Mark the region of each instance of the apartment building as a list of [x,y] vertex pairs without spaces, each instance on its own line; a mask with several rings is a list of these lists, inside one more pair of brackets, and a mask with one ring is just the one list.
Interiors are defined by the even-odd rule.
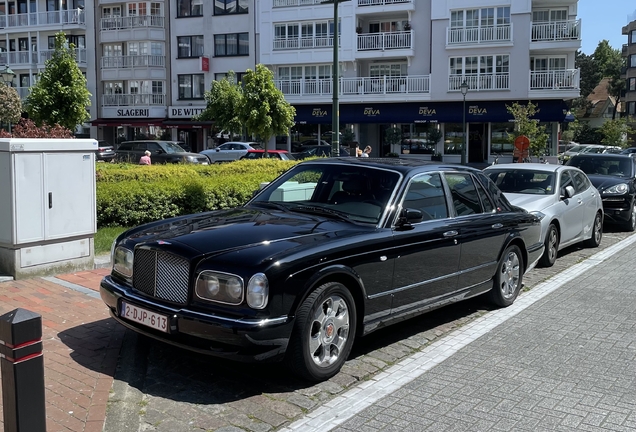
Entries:
[[626,89],[625,96],[623,100],[626,115],[633,126],[636,125],[636,19],[622,28],[622,34],[628,36],[628,43],[623,45],[622,50],[622,54],[626,59],[626,66],[622,77],[626,79]]
[[[38,74],[44,67],[46,60],[50,58],[55,46],[54,35],[61,30],[65,32],[69,43],[74,44],[77,63],[89,82],[89,90],[93,94],[92,105],[89,109],[92,117],[96,115],[95,90],[96,77],[94,28],[91,19],[93,15],[93,2],[82,0],[0,0],[0,67],[8,66],[16,75],[10,85],[16,88],[22,99],[26,99],[29,89],[37,80]],[[88,134],[88,129],[80,126],[76,132]]]
[[[559,127],[568,114],[564,101],[579,96],[579,72],[574,67],[575,53],[581,42],[581,23],[577,16],[577,0],[354,0],[340,3],[338,26],[334,25],[333,5],[323,4],[321,0],[262,0],[259,18],[260,60],[275,72],[277,85],[297,110],[296,131],[314,134],[331,127],[332,111],[331,101],[333,36],[335,27],[340,30],[339,63],[340,124],[354,131],[359,142],[373,147],[375,155],[384,155],[392,150],[384,141],[384,131],[391,126],[401,127],[404,138],[424,141],[432,129],[439,129],[445,138],[437,146],[445,160],[459,162],[462,144],[465,140],[463,121],[464,114],[468,125],[468,162],[488,162],[495,153],[512,153],[506,134],[514,126],[505,105],[532,100],[539,108],[538,119],[549,128],[551,150],[556,153]],[[464,106],[463,82],[467,88]]]

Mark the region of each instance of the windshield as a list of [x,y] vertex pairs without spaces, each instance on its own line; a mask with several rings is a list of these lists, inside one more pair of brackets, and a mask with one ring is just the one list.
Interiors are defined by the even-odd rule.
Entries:
[[182,147],[175,143],[171,142],[164,142],[164,147],[167,153],[176,153],[185,152],[185,151]]
[[487,176],[505,193],[531,194],[538,195],[550,195],[555,193],[555,173],[546,171],[534,170],[502,170],[490,169],[486,171]]
[[334,163],[317,163],[296,166],[269,185],[251,201],[247,205],[271,205],[293,211],[318,214],[322,216],[338,214],[340,218],[358,222],[377,224],[389,202],[401,177],[399,173],[390,170]]
[[580,152],[588,146],[585,146],[577,145],[565,151],[571,153],[576,153]]
[[572,159],[568,162],[568,165],[577,167],[589,175],[605,175],[625,177],[633,177],[633,162],[631,158],[625,157],[618,158],[596,157],[585,157],[579,156]]

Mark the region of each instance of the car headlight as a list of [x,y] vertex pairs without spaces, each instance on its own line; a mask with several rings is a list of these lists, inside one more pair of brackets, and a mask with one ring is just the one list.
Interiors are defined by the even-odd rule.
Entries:
[[250,278],[247,288],[247,302],[250,307],[256,309],[262,309],[266,307],[268,301],[269,287],[267,277],[262,273],[257,273]]
[[613,186],[603,191],[602,194],[625,194],[628,192],[629,188],[627,184],[623,183],[621,183]]
[[539,211],[531,211],[533,212],[529,212],[534,215],[540,220],[542,220],[546,215],[543,213]]
[[186,160],[189,162],[198,162],[198,158],[194,156],[186,156]]
[[203,300],[233,305],[239,305],[243,300],[244,286],[242,278],[237,276],[223,273],[208,271],[203,271],[198,275],[195,287],[195,292],[198,297]]
[[128,278],[132,278],[133,270],[133,251],[120,246],[115,248],[113,256],[113,270],[122,275]]

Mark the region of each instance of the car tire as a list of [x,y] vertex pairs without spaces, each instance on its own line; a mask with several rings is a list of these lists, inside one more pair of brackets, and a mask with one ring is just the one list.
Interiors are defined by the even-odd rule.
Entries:
[[540,259],[539,263],[541,267],[549,267],[553,266],[556,260],[558,254],[559,244],[559,239],[560,241],[558,230],[554,224],[550,224],[547,231],[546,238],[544,243],[545,247],[544,253]]
[[[599,211],[595,217],[593,224],[592,231],[592,235],[590,239],[586,240],[585,246],[591,248],[595,248],[599,246],[601,242],[602,238],[602,234],[603,220],[602,215]],[[634,218],[634,211],[632,211],[632,218]]]
[[510,245],[503,253],[498,263],[493,285],[490,294],[491,301],[499,307],[506,307],[513,304],[520,291],[522,284],[524,271],[521,251],[517,245]]
[[636,229],[636,205],[635,203],[632,207],[632,212],[631,212],[629,220],[624,224],[624,230],[628,232],[634,232]]
[[340,283],[334,282],[329,282],[315,289],[303,302],[297,311],[294,327],[287,351],[286,364],[296,375],[313,382],[326,380],[337,374],[350,354],[356,332],[356,309],[353,297],[348,289]]

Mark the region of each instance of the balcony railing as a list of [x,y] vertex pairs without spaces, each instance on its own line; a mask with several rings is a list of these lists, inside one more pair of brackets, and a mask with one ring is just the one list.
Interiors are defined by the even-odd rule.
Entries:
[[76,9],[72,10],[67,10],[18,14],[0,15],[0,28],[4,28],[46,26],[61,24],[72,24],[85,25],[85,13],[83,9]]
[[37,53],[28,51],[18,51],[16,52],[6,52],[0,53],[0,64],[13,66],[24,65],[28,66],[32,65],[37,64]]
[[165,105],[166,96],[162,94],[104,94],[102,97],[102,106],[142,106]]
[[274,0],[273,5],[274,8],[281,7],[304,6],[311,5],[315,5],[320,4],[324,2],[324,0]]
[[[339,81],[339,94],[343,96],[352,95],[408,94],[421,94],[430,92],[430,76],[424,75],[425,76],[384,77],[371,77],[341,78]],[[326,79],[285,79],[275,80],[276,87],[282,91],[285,96],[332,96],[333,81],[330,77]]]
[[563,21],[544,23],[532,23],[531,35],[531,39],[533,42],[556,41],[579,40],[581,39],[581,20],[571,20],[569,21]]
[[315,48],[320,48],[333,47],[333,36],[325,37],[315,37],[310,37],[291,38],[281,39],[274,39],[274,50],[308,49]]
[[358,51],[379,50],[404,49],[412,49],[413,31],[408,31],[380,33],[359,34],[357,38],[358,40]]
[[101,31],[112,30],[127,29],[145,27],[164,28],[165,19],[163,16],[151,15],[141,15],[137,16],[115,17],[101,18]]
[[569,70],[546,71],[530,71],[530,90],[576,90],[580,89],[580,78],[579,69],[567,69]]
[[128,56],[121,56],[101,57],[101,66],[103,69],[124,68],[136,68],[159,67],[165,67],[165,56],[161,55],[132,55]]
[[[85,64],[87,61],[87,50],[84,48],[77,48],[74,50],[75,54],[75,58],[77,63]],[[51,58],[55,50],[44,50],[40,51],[39,58],[39,63],[43,63]]]
[[474,44],[500,42],[510,42],[512,39],[512,24],[507,25],[487,26],[468,28],[447,28],[447,45],[462,44]]
[[477,74],[455,75],[451,75],[449,78],[449,92],[461,91],[461,86],[464,81],[467,83],[469,90],[474,91],[501,90],[508,90],[510,87],[510,77],[509,73],[493,73],[491,74]]
[[414,1],[412,0],[358,0],[358,6],[374,6],[381,5],[394,4],[411,3]]

